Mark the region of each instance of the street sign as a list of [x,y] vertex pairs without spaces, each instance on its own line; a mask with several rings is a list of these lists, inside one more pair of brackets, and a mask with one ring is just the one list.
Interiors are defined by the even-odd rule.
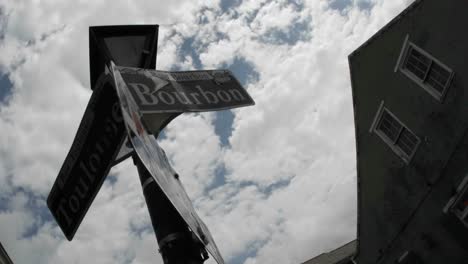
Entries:
[[110,75],[103,75],[97,82],[68,155],[67,155],[50,193],[47,200],[48,207],[68,240],[72,240],[74,235],[105,179],[119,151],[126,133],[118,98]]
[[199,217],[195,211],[192,204],[181,183],[177,174],[170,165],[166,156],[163,150],[158,144],[154,136],[148,133],[141,119],[140,114],[141,110],[138,104],[136,103],[120,73],[115,67],[112,67],[116,87],[122,109],[122,114],[125,121],[128,134],[130,139],[137,154],[146,168],[172,204],[193,232],[204,245],[211,254],[218,264],[224,264],[224,261],[207,227]]
[[253,105],[254,101],[229,70],[184,71],[180,72],[172,72],[123,67],[118,66],[117,69],[119,70],[131,93],[143,114],[175,112],[195,112],[227,109],[237,107]]
[[149,132],[157,136],[161,129],[165,127],[169,122],[183,112],[196,112],[228,109],[238,107],[253,105],[254,101],[229,70],[192,71],[174,72],[160,71],[118,66],[117,68],[120,73],[136,103],[139,107],[145,126]]
[[121,149],[122,143],[126,136],[124,124],[120,111],[119,100],[113,86],[114,82],[105,70],[105,65],[112,60],[123,66],[147,68],[155,68],[157,44],[158,25],[131,25],[127,26],[107,26],[89,27],[89,45],[91,89],[94,90],[71,148],[58,175],[47,200],[48,206],[68,240],[72,240],[75,233],[101,186],[111,167],[129,157],[132,152],[126,145]]

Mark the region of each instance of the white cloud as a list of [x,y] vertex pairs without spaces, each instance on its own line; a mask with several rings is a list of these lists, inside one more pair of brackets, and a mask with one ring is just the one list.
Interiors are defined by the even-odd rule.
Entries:
[[161,147],[169,154],[169,158],[173,161],[173,165],[179,175],[182,182],[189,191],[190,197],[196,198],[202,195],[206,187],[212,184],[215,176],[215,170],[220,161],[221,149],[218,136],[214,132],[214,128],[212,125],[212,115],[208,114],[185,114],[178,117],[176,122],[168,127],[166,131],[166,138],[161,141]]
[[[0,106],[0,201],[9,201],[0,212],[0,238],[14,260],[21,263],[161,263],[135,167],[129,160],[112,171],[112,184],[106,181],[72,242],[66,241],[48,213],[34,215],[35,210],[44,210],[45,199],[69,148],[90,95],[87,34],[89,25],[160,23],[158,67],[165,70],[175,66],[191,70],[195,58],[182,54],[181,45],[190,37],[203,67],[212,68],[242,58],[253,65],[260,78],[249,83],[247,89],[256,101],[256,106],[236,110],[230,146],[222,147],[214,129],[214,114],[179,116],[166,130],[167,137],[160,142],[170,157],[197,209],[210,228],[225,258],[249,263],[298,263],[353,239],[355,235],[356,213],[354,132],[347,55],[412,1],[407,0],[367,1],[371,9],[360,9],[356,0],[345,12],[330,9],[328,0],[312,0],[295,3],[284,1],[246,1],[222,14],[218,1],[208,1],[203,4],[191,1],[77,1],[72,4],[61,1],[14,1],[0,0],[0,8],[9,14],[5,37],[0,43],[0,70],[9,72],[14,85],[13,96],[7,104]],[[278,35],[268,35],[273,31],[300,36],[288,42],[271,40]],[[224,184],[210,190],[216,181],[216,170],[225,166]],[[37,228],[28,238],[23,236],[32,228]],[[292,29],[301,24],[297,33]]]
[[274,29],[286,30],[293,22],[300,12],[295,10],[294,5],[288,4],[287,5],[287,1],[271,1],[266,3],[259,9],[257,14],[251,23],[250,27],[257,34],[266,34],[269,30]]

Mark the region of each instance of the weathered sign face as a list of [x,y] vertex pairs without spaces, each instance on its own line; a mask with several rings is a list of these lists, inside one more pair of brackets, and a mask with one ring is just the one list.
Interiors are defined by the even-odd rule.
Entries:
[[111,167],[113,162],[119,151],[126,133],[120,107],[119,101],[111,78],[103,76],[97,83],[87,107],[71,148],[65,160],[49,195],[47,202],[49,208],[68,240],[72,240],[75,233],[101,186]]
[[200,240],[218,263],[223,264],[224,261],[207,227],[199,217],[195,211],[191,202],[174,170],[170,165],[164,152],[157,142],[154,136],[148,133],[141,119],[140,108],[133,98],[126,84],[118,70],[113,69],[118,95],[122,106],[122,112],[130,139],[137,154],[147,169],[189,227]]
[[247,92],[239,83],[229,70],[192,71],[176,72],[170,72],[124,67],[117,67],[142,114],[173,112],[175,113],[220,110],[251,105],[255,103]]

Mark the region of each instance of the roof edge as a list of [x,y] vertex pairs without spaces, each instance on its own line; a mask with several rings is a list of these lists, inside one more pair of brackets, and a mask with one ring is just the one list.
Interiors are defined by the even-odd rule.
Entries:
[[350,52],[349,57],[352,57],[358,53],[365,47],[369,45],[372,42],[379,37],[392,26],[398,22],[404,16],[420,5],[424,0],[414,0],[414,2],[412,3],[395,17],[374,34],[367,40],[351,53]]
[[360,250],[360,236],[361,231],[360,212],[361,212],[360,208],[361,203],[360,192],[361,188],[360,177],[359,154],[358,142],[357,137],[358,133],[357,120],[357,113],[355,93],[355,83],[352,65],[351,64],[351,57],[348,57],[348,62],[350,75],[351,87],[352,98],[353,110],[353,118],[354,124],[355,140],[356,162],[356,208],[357,212],[356,235],[356,248],[354,258],[358,257]]

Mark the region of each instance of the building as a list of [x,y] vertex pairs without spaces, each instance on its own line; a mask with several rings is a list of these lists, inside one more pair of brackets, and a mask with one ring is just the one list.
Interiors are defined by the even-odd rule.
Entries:
[[356,251],[356,239],[332,251],[318,255],[318,256],[303,263],[304,264],[353,264],[352,258]]
[[417,0],[349,56],[354,109],[357,156],[358,207],[357,250],[355,260],[360,264],[411,263],[438,264],[442,263],[459,264],[468,264],[468,48],[467,28],[468,22],[468,0]]
[[13,264],[12,260],[11,260],[6,251],[0,242],[0,264]]

